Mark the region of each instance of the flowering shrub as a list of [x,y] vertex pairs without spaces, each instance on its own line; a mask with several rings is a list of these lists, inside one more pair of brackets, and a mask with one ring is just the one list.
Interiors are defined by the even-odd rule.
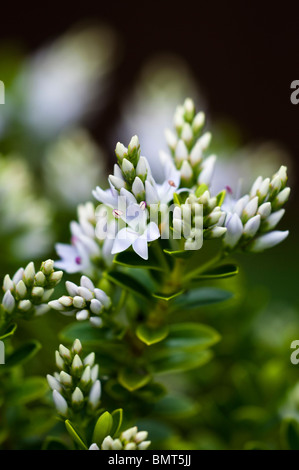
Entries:
[[[12,341],[19,321],[30,320],[51,310],[74,319],[59,335],[63,342],[56,352],[56,373],[46,376],[53,396],[52,402],[45,396],[45,385],[40,377],[31,382],[33,399],[43,399],[43,406],[53,418],[55,406],[59,423],[66,425],[44,440],[43,448],[59,448],[144,450],[150,445],[147,431],[138,431],[135,423],[148,414],[150,409],[162,402],[174,410],[181,405],[172,398],[167,403],[167,380],[165,374],[180,374],[199,368],[212,360],[211,348],[221,339],[214,327],[198,322],[197,313],[203,305],[227,301],[234,294],[214,284],[238,274],[238,266],[227,259],[238,252],[258,252],[272,247],[287,238],[288,232],[275,229],[284,214],[284,205],[289,196],[286,167],[282,166],[271,178],[258,177],[248,193],[239,198],[228,186],[215,195],[211,184],[217,156],[208,153],[211,134],[203,131],[206,118],[202,112],[196,113],[192,100],[186,99],[185,103],[177,108],[174,118],[174,131],[165,131],[170,153],[162,152],[160,156],[164,172],[159,183],[154,179],[147,158],[142,156],[138,136],[132,137],[127,148],[119,142],[115,149],[117,163],[108,179],[108,190],[97,186],[92,193],[96,202],[78,206],[78,221],[71,222],[71,244],[57,243],[56,248],[60,260],[43,262],[38,272],[31,262],[25,269],[20,268],[12,278],[5,276],[0,316],[0,339],[7,341],[6,364],[0,371],[13,377],[16,365],[31,359],[41,346],[37,341],[30,341],[14,349]],[[70,280],[73,274],[81,275],[80,282]],[[66,273],[65,289],[63,293],[62,270]],[[12,391],[4,389],[1,393],[5,396]],[[123,431],[123,417],[125,426],[135,425]],[[30,395],[23,403],[31,402]],[[88,355],[81,354],[84,347]]]

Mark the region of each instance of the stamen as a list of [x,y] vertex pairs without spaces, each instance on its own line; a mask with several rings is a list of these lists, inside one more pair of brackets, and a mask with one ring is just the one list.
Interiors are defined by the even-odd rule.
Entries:
[[76,257],[75,260],[76,264],[80,265],[82,260],[81,261],[81,257]]
[[226,187],[225,185],[225,188],[229,194],[233,194],[233,191],[231,187],[227,185]]
[[122,211],[118,209],[114,209],[113,212],[113,216],[116,218],[120,218],[123,214],[123,212]]
[[168,180],[168,184],[173,187],[176,187],[176,185],[173,180]]
[[145,210],[147,206],[146,202],[145,201],[141,201],[143,202],[140,202],[139,207],[140,205],[141,210]]

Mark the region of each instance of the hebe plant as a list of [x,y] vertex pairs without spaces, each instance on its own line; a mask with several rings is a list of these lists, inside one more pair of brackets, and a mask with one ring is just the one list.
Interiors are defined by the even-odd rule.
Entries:
[[[74,319],[60,334],[63,342],[56,353],[57,371],[48,378],[59,420],[64,422],[72,442],[61,432],[62,440],[47,437],[44,448],[61,447],[98,450],[120,449],[141,450],[149,446],[147,431],[139,431],[136,426],[123,430],[123,407],[125,423],[130,426],[149,415],[154,404],[162,403],[168,397],[167,380],[161,377],[168,373],[177,374],[200,367],[212,360],[211,347],[219,341],[221,335],[208,325],[198,322],[194,314],[204,305],[229,299],[232,293],[214,286],[214,282],[237,275],[238,267],[227,260],[228,256],[239,251],[256,252],[272,247],[286,238],[289,232],[275,230],[284,212],[283,206],[289,196],[286,168],[282,166],[272,178],[257,178],[249,193],[238,199],[225,189],[214,195],[210,185],[217,156],[207,153],[212,134],[203,131],[205,117],[202,112],[196,113],[192,100],[188,99],[177,110],[174,117],[174,130],[165,132],[170,153],[161,153],[164,174],[162,183],[155,182],[147,158],[142,156],[138,138],[134,135],[127,148],[119,142],[116,147],[117,164],[108,179],[109,189],[96,188],[92,193],[99,203],[96,207],[90,202],[78,208],[79,221],[71,223],[71,244],[57,244],[57,251],[61,259],[55,263],[48,259],[36,273],[32,263],[17,272],[12,279],[7,275],[4,280],[0,320],[0,339],[6,339],[14,335],[18,318],[31,319],[51,309]],[[16,364],[21,353],[30,357],[39,350],[37,343],[31,343],[19,351],[11,351],[6,363]],[[61,279],[63,271],[54,271],[54,265],[68,274],[65,293],[55,296],[54,289]],[[70,280],[75,273],[81,273],[80,284]],[[104,225],[108,236],[99,235]],[[211,287],[202,286],[203,281],[210,281]],[[126,205],[119,206],[120,196]],[[87,350],[88,355],[83,355],[82,348]]]

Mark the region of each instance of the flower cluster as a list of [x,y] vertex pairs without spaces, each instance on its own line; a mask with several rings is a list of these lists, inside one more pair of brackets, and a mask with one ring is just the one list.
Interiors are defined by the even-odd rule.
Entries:
[[5,292],[2,302],[2,306],[7,316],[16,315],[22,315],[23,319],[41,315],[49,311],[48,301],[53,293],[56,285],[60,282],[63,275],[63,271],[54,271],[54,261],[49,259],[41,264],[40,270],[36,273],[34,263],[30,262],[25,268],[20,268],[14,275],[12,280],[8,274],[4,277],[3,288]]
[[53,392],[53,399],[58,413],[63,417],[70,417],[77,413],[89,414],[93,415],[99,406],[101,394],[101,384],[98,379],[99,367],[95,363],[95,354],[91,353],[82,359],[82,346],[80,341],[76,338],[70,350],[61,344],[56,352],[56,365],[60,372],[54,372],[54,376],[47,374],[48,383]]
[[211,155],[204,160],[204,152],[209,146],[211,139],[211,135],[209,132],[201,133],[205,122],[205,116],[203,112],[196,113],[194,104],[192,100],[187,98],[182,106],[177,107],[174,117],[174,125],[176,132],[167,129],[165,133],[167,142],[172,154],[176,167],[180,170],[182,186],[190,188],[204,183],[209,185],[212,176],[216,159],[216,155]]
[[[99,239],[96,235],[97,214],[94,205],[90,202],[78,206],[78,222],[72,221],[70,225],[71,235],[71,244],[56,244],[56,250],[61,259],[55,263],[55,266],[69,273],[83,272],[92,274],[96,268],[102,265],[108,266],[112,263],[111,250],[111,239],[108,237],[103,240]],[[111,220],[109,228],[113,233],[114,227],[114,220]]]
[[[103,441],[101,446],[101,450],[146,450],[150,445],[152,441],[146,440],[148,436],[148,431],[138,431],[137,425],[126,430],[121,433],[119,438],[114,439],[110,436],[107,436]],[[92,444],[88,450],[100,450],[97,444]]]
[[193,249],[198,249],[202,247],[203,238],[206,239],[220,238],[225,234],[227,229],[222,226],[225,219],[225,214],[220,207],[225,194],[223,191],[216,196],[211,197],[207,185],[201,184],[197,189],[195,193],[190,193],[183,204],[175,206],[173,217],[173,225],[174,233],[183,234],[186,241],[184,245],[184,250]]
[[290,192],[290,188],[286,186],[287,182],[287,169],[283,165],[276,174],[271,178],[263,179],[260,175],[254,183],[249,193],[235,201],[228,195],[229,200],[224,205],[227,211],[225,224],[227,228],[227,232],[223,240],[225,248],[228,251],[239,249],[258,252],[274,246],[284,240],[288,235],[289,231],[283,231],[273,230],[277,225],[283,216],[285,211],[282,207],[288,199]]
[[98,327],[102,326],[103,321],[100,315],[111,307],[111,300],[103,290],[96,288],[90,279],[86,276],[82,276],[80,280],[80,286],[78,286],[74,283],[68,280],[65,285],[69,295],[65,295],[56,300],[50,301],[49,306],[55,310],[57,310],[68,316],[76,315],[76,319],[80,321],[89,320],[92,325]]

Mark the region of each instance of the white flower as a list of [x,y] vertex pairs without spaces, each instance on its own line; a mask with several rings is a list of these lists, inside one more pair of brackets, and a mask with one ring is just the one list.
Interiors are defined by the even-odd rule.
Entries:
[[288,236],[289,232],[288,230],[284,231],[273,231],[263,235],[257,237],[250,245],[249,249],[253,252],[259,252],[264,251],[264,250],[275,246],[280,243]]
[[[112,250],[112,255],[126,250],[131,246],[136,253],[142,258],[146,260],[148,259],[148,243],[159,238],[160,234],[158,226],[153,222],[147,223],[147,210],[142,210],[138,204],[133,209],[139,214],[133,218],[127,217],[124,218],[128,226],[119,231],[115,239]],[[133,210],[132,206],[128,208]]]

